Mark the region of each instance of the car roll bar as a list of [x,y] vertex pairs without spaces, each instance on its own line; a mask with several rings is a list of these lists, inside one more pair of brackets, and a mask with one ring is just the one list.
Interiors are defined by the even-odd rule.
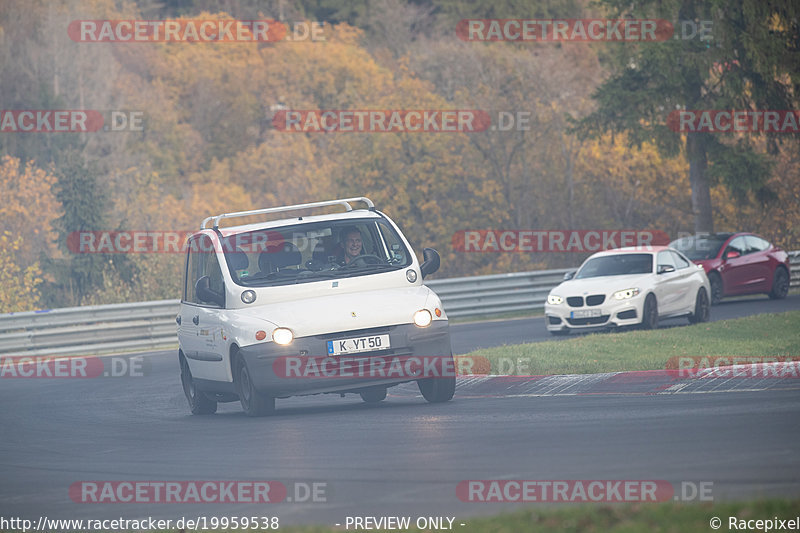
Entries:
[[354,210],[349,202],[360,202],[366,204],[369,210],[375,210],[374,204],[369,198],[363,197],[354,197],[350,198],[301,204],[237,212],[227,213],[205,218],[201,224],[201,230],[205,229],[210,220],[213,224],[212,229],[217,229],[221,220],[229,218],[233,218],[273,213],[312,208],[339,205],[344,206],[347,212]]

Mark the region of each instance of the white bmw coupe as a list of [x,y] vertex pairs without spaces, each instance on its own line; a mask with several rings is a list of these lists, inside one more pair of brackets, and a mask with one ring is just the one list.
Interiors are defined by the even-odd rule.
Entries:
[[709,321],[709,305],[710,285],[703,268],[691,262],[681,253],[671,248],[654,246],[645,249],[641,247],[622,248],[596,253],[587,259],[576,272],[567,274],[563,282],[550,291],[545,307],[546,325],[549,332],[555,335],[567,334],[574,329],[638,325],[646,329],[657,328],[659,318],[688,317],[690,324]]

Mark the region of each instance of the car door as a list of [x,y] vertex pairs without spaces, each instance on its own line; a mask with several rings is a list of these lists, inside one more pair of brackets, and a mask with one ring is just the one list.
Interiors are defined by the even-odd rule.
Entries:
[[748,235],[744,237],[748,247],[748,254],[746,255],[748,268],[747,273],[748,277],[745,281],[745,286],[749,292],[768,292],[771,288],[772,271],[770,265],[770,259],[767,252],[770,246],[769,242],[761,238],[754,235]]
[[696,271],[689,260],[676,251],[671,251],[677,274],[676,289],[677,297],[676,306],[680,312],[686,311],[693,312],[695,304],[697,291],[696,288],[697,283],[693,276]]
[[222,336],[220,314],[224,308],[224,283],[220,266],[211,238],[206,235],[198,235],[189,241],[187,262],[186,281],[181,309],[181,319],[180,330],[181,346],[188,361],[194,377],[200,379],[225,380],[227,375],[223,354],[225,342]]
[[179,314],[177,318],[178,325],[178,333],[180,349],[188,359],[195,359],[198,351],[197,327],[193,322],[193,318],[195,314],[196,305],[193,299],[194,283],[196,277],[196,273],[200,267],[198,254],[192,252],[192,248],[196,246],[196,243],[199,237],[192,237],[188,242],[186,258],[184,270],[184,285]]
[[[729,243],[723,252],[723,263],[718,269],[722,276],[725,294],[729,295],[734,294],[740,294],[747,291],[747,282],[752,276],[752,267],[747,257],[748,253],[748,245],[744,236],[738,236]],[[727,257],[731,253],[737,253],[738,257]]]
[[681,276],[677,269],[672,255],[668,249],[657,253],[655,294],[657,299],[659,315],[663,316],[674,313],[679,308],[681,295]]

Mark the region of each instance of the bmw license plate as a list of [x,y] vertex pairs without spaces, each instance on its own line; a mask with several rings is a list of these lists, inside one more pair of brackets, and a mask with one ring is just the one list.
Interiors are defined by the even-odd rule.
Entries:
[[588,318],[597,317],[601,316],[601,309],[592,309],[590,310],[586,310],[572,311],[570,317],[574,319],[579,318]]
[[337,355],[348,354],[387,349],[390,348],[390,340],[389,335],[385,334],[384,335],[368,336],[338,340],[327,341],[327,349],[329,355]]

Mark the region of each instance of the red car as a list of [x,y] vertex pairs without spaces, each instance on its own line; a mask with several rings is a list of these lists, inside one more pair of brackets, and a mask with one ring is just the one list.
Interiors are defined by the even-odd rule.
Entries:
[[779,299],[785,298],[789,290],[790,278],[789,258],[787,253],[759,236],[751,233],[719,233],[715,234],[701,234],[682,238],[670,243],[670,247],[680,251],[694,262],[703,266],[710,282],[712,305],[716,305],[723,297],[737,295],[760,293],[768,294],[770,298]]

